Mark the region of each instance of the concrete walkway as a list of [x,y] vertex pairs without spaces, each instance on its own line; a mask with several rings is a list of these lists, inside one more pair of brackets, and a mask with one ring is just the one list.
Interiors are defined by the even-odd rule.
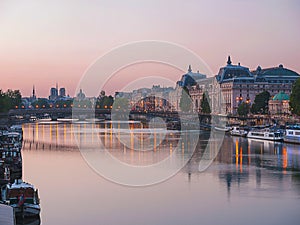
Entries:
[[6,205],[0,204],[0,225],[14,225],[15,222],[14,217],[14,212],[12,207]]

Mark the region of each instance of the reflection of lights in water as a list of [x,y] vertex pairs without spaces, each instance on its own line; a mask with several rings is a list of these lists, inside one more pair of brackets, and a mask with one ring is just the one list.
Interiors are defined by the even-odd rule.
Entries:
[[287,151],[286,147],[283,147],[282,155],[283,165],[284,173],[286,173],[286,170],[288,162],[288,158]]
[[73,123],[71,123],[70,128],[71,131],[70,134],[71,143],[73,143],[73,134],[74,136],[73,127]]
[[56,131],[55,130],[56,134],[56,144],[59,144],[59,139],[58,126],[58,122],[55,127]]
[[130,142],[131,146],[130,144],[132,151],[134,148],[134,137],[133,132],[130,131]]
[[240,171],[241,173],[243,169],[242,168],[243,164],[242,166],[243,159],[242,157],[243,157],[242,147],[240,147]]
[[95,126],[94,128],[94,122],[92,125],[92,142],[94,145],[94,130]]
[[239,143],[237,139],[236,140],[235,145],[235,149],[236,163],[236,168],[238,168],[238,147]]
[[35,127],[35,138],[38,142],[39,138],[39,126],[36,122]]
[[79,146],[81,143],[81,137],[80,124],[77,124],[77,139],[79,142]]
[[251,155],[250,150],[250,145],[248,143],[248,163],[250,166],[251,160],[250,153]]
[[63,127],[64,131],[63,135],[64,139],[64,145],[66,143],[67,133],[66,123],[65,125],[64,123],[64,129]]
[[45,125],[43,123],[42,128],[42,138],[44,142],[45,140]]
[[50,142],[52,142],[52,125],[51,123],[49,127],[50,133],[49,131],[50,137]]

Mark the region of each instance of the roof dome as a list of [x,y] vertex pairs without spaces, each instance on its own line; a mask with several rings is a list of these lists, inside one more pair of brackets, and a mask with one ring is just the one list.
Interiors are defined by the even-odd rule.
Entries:
[[288,94],[287,96],[287,94],[283,92],[280,92],[274,96],[273,99],[274,100],[281,101],[285,100],[289,100],[290,99]]

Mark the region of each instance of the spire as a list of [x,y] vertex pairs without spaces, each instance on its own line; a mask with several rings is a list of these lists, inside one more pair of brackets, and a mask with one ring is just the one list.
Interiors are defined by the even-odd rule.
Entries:
[[191,65],[189,65],[188,72],[192,72]]
[[35,89],[35,85],[33,85],[32,96],[33,99],[36,99]]
[[232,64],[230,54],[228,57],[227,65],[231,65]]

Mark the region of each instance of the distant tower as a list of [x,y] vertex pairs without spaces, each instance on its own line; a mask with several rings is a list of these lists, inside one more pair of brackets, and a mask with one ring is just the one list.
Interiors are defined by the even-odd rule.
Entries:
[[66,95],[66,93],[65,88],[61,87],[63,88],[60,88],[59,93],[60,98],[61,97],[65,97]]
[[188,71],[189,73],[192,72],[191,65],[189,65]]
[[35,101],[36,97],[35,90],[35,86],[33,85],[32,95],[32,99],[34,99]]
[[231,57],[229,55],[228,58],[227,65],[231,65],[232,64]]

